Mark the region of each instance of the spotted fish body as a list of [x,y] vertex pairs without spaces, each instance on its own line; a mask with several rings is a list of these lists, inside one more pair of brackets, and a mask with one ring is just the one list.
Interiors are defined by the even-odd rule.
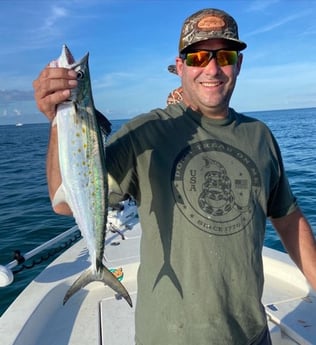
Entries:
[[[77,63],[67,47],[63,46],[61,56],[50,64],[51,67],[65,67],[77,71],[78,86],[72,90],[71,98],[58,106],[55,121],[57,125],[58,137],[58,152],[62,183],[54,196],[53,204],[57,204],[63,201],[67,202],[71,209],[76,222],[87,244],[91,265],[73,284],[67,292],[64,299],[64,304],[76,292],[82,287],[93,281],[102,281],[126,299],[128,303],[132,306],[131,298],[125,288],[103,264],[104,249],[106,230],[108,203],[108,193],[107,174],[105,160],[104,140],[102,134],[102,127],[100,123],[101,115],[95,109],[92,96],[87,54]],[[104,117],[102,121],[107,125],[106,131],[108,135],[110,131],[110,123]]]

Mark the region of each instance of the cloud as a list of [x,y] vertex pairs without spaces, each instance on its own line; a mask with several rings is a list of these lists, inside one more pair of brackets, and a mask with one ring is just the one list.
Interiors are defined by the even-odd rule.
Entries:
[[262,27],[247,34],[244,35],[248,37],[263,33],[269,32],[277,28],[304,16],[308,14],[307,12],[302,12],[300,13],[299,13],[285,17],[278,21]]
[[43,24],[42,31],[54,29],[53,30],[57,29],[56,28],[56,24],[58,21],[60,19],[68,16],[68,12],[64,7],[54,6],[53,6],[50,14],[45,20]]
[[128,82],[132,82],[135,77],[135,75],[131,73],[123,72],[111,72],[113,73],[108,73],[95,79],[96,80],[92,80],[94,90],[113,87],[115,86],[126,85],[128,86]]
[[[246,67],[240,75],[233,99],[232,105],[247,111],[254,110],[266,110],[277,109],[294,108],[315,107],[316,103],[315,99],[316,87],[314,80],[316,79],[316,71],[310,70],[310,63],[306,63],[292,62],[294,63],[253,67]],[[301,76],[305,76],[303,79]]]
[[45,9],[46,16],[37,17],[37,21],[29,31],[29,36],[30,38],[28,42],[33,49],[37,47],[49,46],[53,40],[60,36],[64,33],[67,28],[67,24],[65,25],[65,20],[69,15],[69,11],[65,7],[53,5],[54,6]]
[[249,2],[247,10],[249,12],[254,12],[263,11],[267,9],[267,8],[276,4],[280,1],[278,0],[264,0],[266,1],[260,0],[255,0],[257,1]]
[[3,105],[7,105],[14,102],[28,101],[32,101],[34,100],[34,96],[33,91],[12,90],[11,90],[0,90],[0,104]]

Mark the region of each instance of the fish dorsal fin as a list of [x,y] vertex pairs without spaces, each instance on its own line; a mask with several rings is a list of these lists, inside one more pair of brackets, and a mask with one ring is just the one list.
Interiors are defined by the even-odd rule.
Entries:
[[95,112],[97,120],[104,135],[105,134],[107,137],[111,132],[111,124],[109,120],[99,111],[96,109],[95,108]]

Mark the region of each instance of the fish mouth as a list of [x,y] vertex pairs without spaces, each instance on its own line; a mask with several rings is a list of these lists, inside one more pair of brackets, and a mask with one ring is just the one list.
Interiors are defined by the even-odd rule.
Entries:
[[70,65],[75,63],[75,60],[72,54],[69,49],[66,45],[63,45],[62,49],[62,53],[66,58],[68,64]]

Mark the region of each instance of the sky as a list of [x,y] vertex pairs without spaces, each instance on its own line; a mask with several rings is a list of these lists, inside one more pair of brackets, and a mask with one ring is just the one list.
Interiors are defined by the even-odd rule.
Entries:
[[49,62],[60,55],[62,45],[66,43],[77,60],[89,51],[89,63],[95,106],[110,119],[127,119],[155,108],[165,106],[168,93],[180,85],[180,78],[168,72],[167,65],[175,63],[181,26],[186,17],[201,9],[209,7],[224,9],[238,21],[240,39],[246,42],[248,46],[244,52],[244,61],[230,105],[240,112],[316,107],[316,19],[316,0],[211,0],[207,1],[191,0],[6,0],[0,0],[0,124],[45,122],[46,118],[37,110],[33,96],[32,82]]

